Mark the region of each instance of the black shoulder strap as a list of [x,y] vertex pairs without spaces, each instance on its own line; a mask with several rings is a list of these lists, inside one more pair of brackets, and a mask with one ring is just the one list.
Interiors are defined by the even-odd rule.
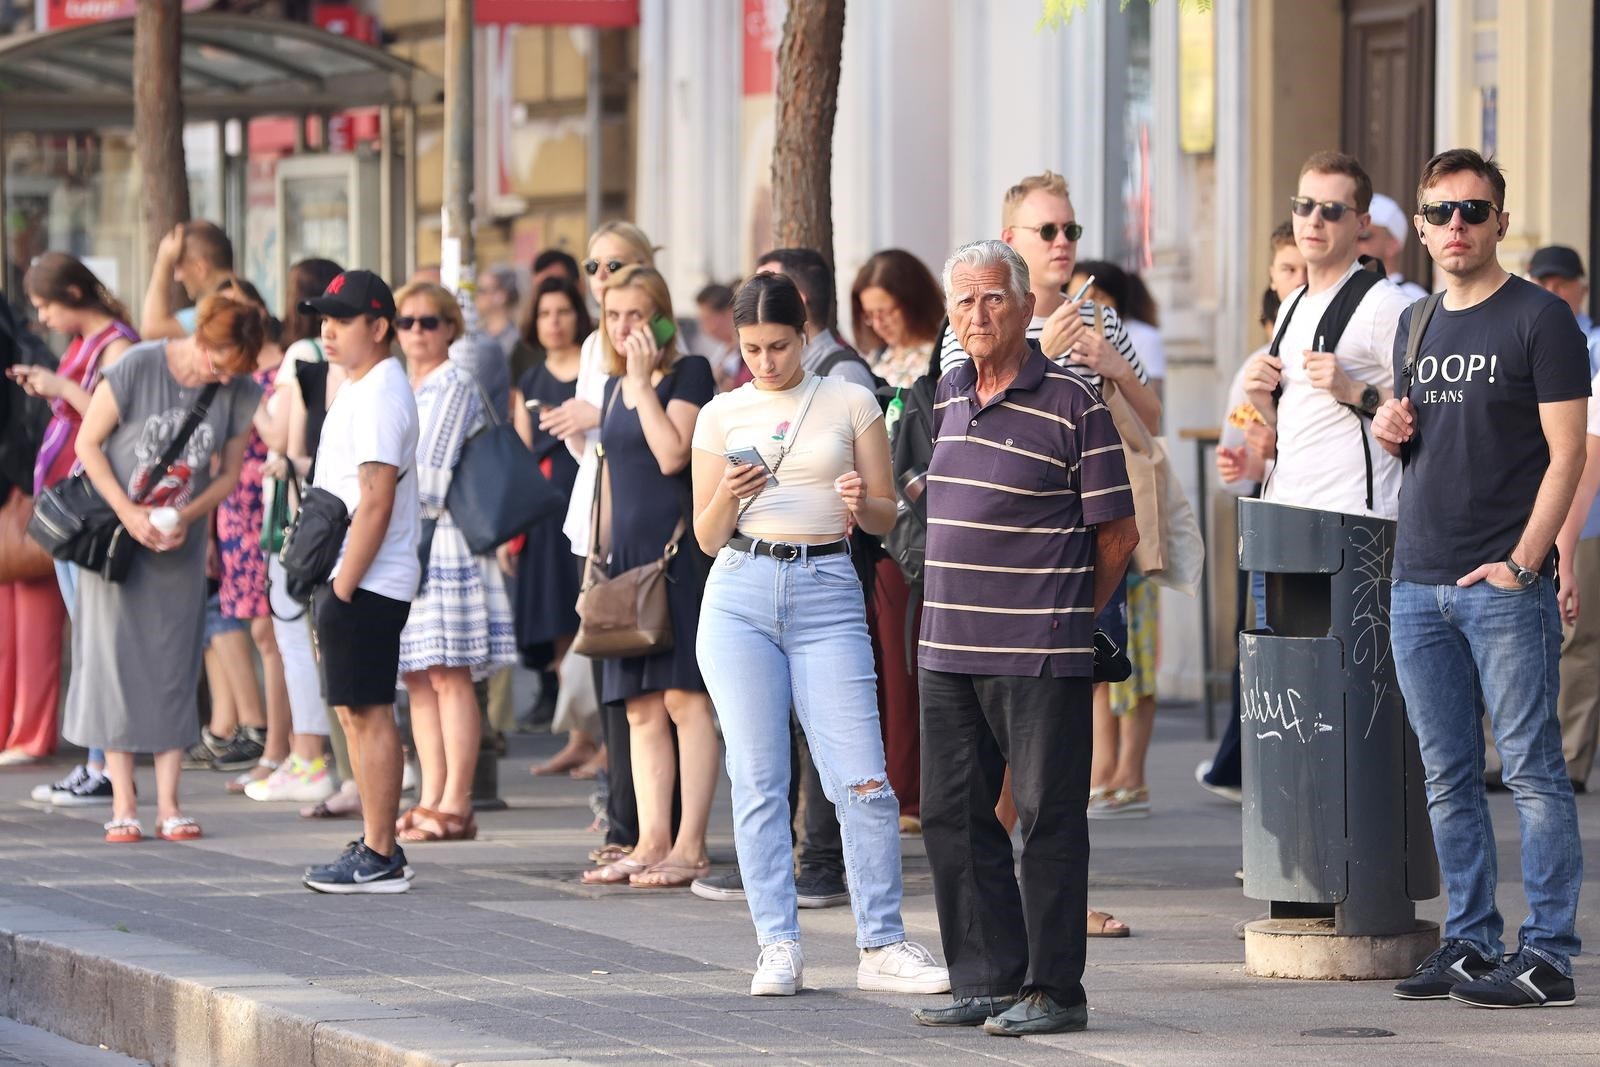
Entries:
[[1426,328],[1433,314],[1443,300],[1443,292],[1435,292],[1411,304],[1411,319],[1397,397],[1402,398],[1410,392],[1415,365]]
[[818,378],[828,377],[841,362],[852,359],[865,363],[863,359],[858,355],[845,348],[839,348],[830,353],[819,365],[815,373]]
[[1316,342],[1320,351],[1335,352],[1344,331],[1361,303],[1372,289],[1385,278],[1369,270],[1359,270],[1347,280],[1335,296],[1319,321],[1316,332]]
[[1306,293],[1306,287],[1302,286],[1291,303],[1282,321],[1269,344],[1268,354],[1276,358],[1279,354],[1281,343],[1288,326],[1300,301]]
[[205,387],[188,413],[184,422],[153,468],[153,477],[149,478],[132,503],[140,504],[170,469],[205,415],[219,388],[219,383],[213,382]]

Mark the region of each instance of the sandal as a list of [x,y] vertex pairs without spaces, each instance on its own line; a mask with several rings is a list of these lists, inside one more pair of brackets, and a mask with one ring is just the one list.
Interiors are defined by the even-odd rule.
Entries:
[[397,835],[414,829],[418,820],[422,818],[435,818],[440,813],[419,805],[414,805],[400,813],[397,818],[395,828]]
[[116,819],[103,825],[105,833],[104,840],[108,843],[139,843],[143,838],[142,826],[139,820],[135,819]]
[[649,869],[650,865],[640,863],[630,858],[624,858],[601,867],[582,873],[581,882],[586,885],[617,885],[627,883],[633,875],[641,873]]
[[597,865],[606,865],[627,857],[633,851],[633,847],[615,843],[610,843],[590,851],[588,857],[591,862]]
[[693,865],[679,864],[664,862],[649,866],[645,871],[634,874],[629,879],[629,885],[634,888],[652,889],[684,888],[689,886],[697,879],[710,874],[709,860]]
[[158,838],[166,841],[179,842],[192,841],[201,838],[202,834],[200,826],[193,818],[186,816],[172,816],[160,821],[157,833]]
[[1120,819],[1149,817],[1151,810],[1148,786],[1134,789],[1119,789],[1103,791],[1101,796],[1092,798],[1087,807],[1087,817],[1093,819]]
[[333,819],[358,817],[362,814],[359,793],[353,790],[342,789],[327,799],[316,804],[301,809],[299,813],[300,817],[310,819]]
[[234,795],[241,795],[245,793],[248,786],[255,781],[264,780],[280,767],[280,763],[262,757],[255,766],[243,772],[226,784],[225,789],[226,793]]
[[[412,810],[417,814],[410,827],[397,834],[398,839],[405,843],[421,843],[464,840],[474,840],[477,835],[477,826],[471,813],[465,816],[418,807]],[[434,823],[439,829],[432,829],[422,824],[424,820]]]
[[[1087,914],[1087,937],[1122,938],[1131,936],[1131,928],[1118,920],[1111,914],[1090,909]],[[1113,921],[1117,921],[1119,925],[1115,927],[1110,926]]]

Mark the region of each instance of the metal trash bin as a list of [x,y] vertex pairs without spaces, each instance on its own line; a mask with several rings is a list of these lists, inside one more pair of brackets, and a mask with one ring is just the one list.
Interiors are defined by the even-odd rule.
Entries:
[[1245,895],[1269,902],[1271,920],[1306,920],[1305,929],[1328,935],[1365,938],[1416,937],[1434,928],[1416,921],[1414,902],[1439,895],[1439,876],[1426,806],[1423,769],[1396,679],[1389,637],[1390,581],[1395,522],[1245,499],[1239,502],[1239,566],[1266,574],[1267,628],[1239,635]]

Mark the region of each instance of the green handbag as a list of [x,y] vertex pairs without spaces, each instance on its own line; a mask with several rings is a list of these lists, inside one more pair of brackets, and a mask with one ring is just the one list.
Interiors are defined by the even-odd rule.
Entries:
[[291,511],[289,501],[289,484],[287,480],[273,482],[271,496],[264,513],[260,543],[262,551],[270,555],[275,555],[281,551],[284,542],[285,532],[291,521]]

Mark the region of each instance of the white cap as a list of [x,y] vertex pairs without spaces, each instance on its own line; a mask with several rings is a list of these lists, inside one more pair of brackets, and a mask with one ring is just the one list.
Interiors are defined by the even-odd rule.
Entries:
[[1369,210],[1372,225],[1388,230],[1403,249],[1407,241],[1410,231],[1409,221],[1396,201],[1386,195],[1374,193]]

